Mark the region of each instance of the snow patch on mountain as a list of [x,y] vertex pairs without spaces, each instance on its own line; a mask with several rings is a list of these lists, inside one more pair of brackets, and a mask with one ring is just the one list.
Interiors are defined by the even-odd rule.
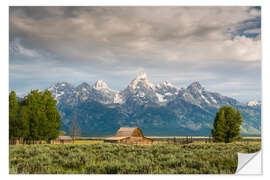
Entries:
[[253,101],[250,101],[246,104],[251,107],[253,106],[256,106],[261,105],[261,102],[260,102],[256,100],[251,100]]
[[211,97],[212,103],[213,101],[216,105],[217,103],[217,102],[215,98],[211,96],[210,99]]
[[207,103],[210,104],[210,102],[206,99],[204,95],[201,95],[202,99]]
[[60,94],[55,94],[55,98],[57,99],[65,93],[63,92],[58,93]]
[[179,89],[171,83],[167,81],[165,81],[161,83],[156,86],[156,87],[160,89],[163,88],[172,88]]
[[158,96],[158,101],[161,102],[166,102],[168,100],[164,99],[164,96],[158,93],[156,93],[157,98]]
[[166,96],[172,96],[173,94],[169,92],[165,93]]
[[120,94],[118,93],[120,92],[117,92],[114,97],[113,102],[114,103],[119,104],[123,104],[124,102],[124,101]]
[[94,86],[95,89],[97,90],[101,90],[108,89],[108,87],[106,83],[101,80],[100,80],[96,81],[96,82]]

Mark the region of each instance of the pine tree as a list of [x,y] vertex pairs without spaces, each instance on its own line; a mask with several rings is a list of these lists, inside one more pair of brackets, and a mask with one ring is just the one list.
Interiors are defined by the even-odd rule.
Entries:
[[229,143],[234,141],[240,138],[240,127],[243,120],[242,121],[241,112],[238,110],[237,112],[233,107],[229,106],[222,106],[224,107],[220,108],[216,115],[213,125],[212,134],[215,143],[216,142],[222,142]]

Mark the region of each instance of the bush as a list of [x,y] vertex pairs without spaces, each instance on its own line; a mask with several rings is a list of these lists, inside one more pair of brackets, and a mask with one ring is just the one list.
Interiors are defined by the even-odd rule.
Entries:
[[9,160],[10,174],[195,174],[231,174],[235,173],[237,166],[237,152],[248,153],[252,153],[260,150],[260,143],[223,143],[201,144],[177,145],[158,145],[146,146],[113,144],[105,143],[103,144],[91,144],[69,145],[14,145],[10,146],[10,153]]

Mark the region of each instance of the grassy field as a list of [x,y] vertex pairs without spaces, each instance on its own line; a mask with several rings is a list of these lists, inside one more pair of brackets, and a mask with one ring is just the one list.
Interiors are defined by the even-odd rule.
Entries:
[[100,140],[101,141],[87,140],[77,140],[79,141],[74,141],[74,144],[93,144],[100,143],[104,143],[104,141]]
[[11,145],[9,151],[9,162],[10,174],[219,174],[231,174],[235,172],[237,167],[237,152],[248,153],[252,153],[261,149],[261,142],[243,143],[239,143],[226,144],[222,143],[212,143],[206,144],[202,143],[182,145],[156,145],[148,146],[101,143],[83,144],[59,145]]

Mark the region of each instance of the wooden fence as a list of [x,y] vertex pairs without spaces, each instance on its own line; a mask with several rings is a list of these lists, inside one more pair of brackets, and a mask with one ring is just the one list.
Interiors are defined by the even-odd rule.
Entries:
[[35,140],[30,140],[16,139],[10,139],[9,142],[10,145],[14,145],[25,144],[45,144],[46,142],[42,140],[37,140],[33,141]]
[[164,139],[163,140],[159,139],[153,141],[153,144],[170,144],[174,145],[183,144],[188,144],[193,142],[193,137],[191,136],[187,136],[183,138],[174,138],[176,137],[172,138]]

